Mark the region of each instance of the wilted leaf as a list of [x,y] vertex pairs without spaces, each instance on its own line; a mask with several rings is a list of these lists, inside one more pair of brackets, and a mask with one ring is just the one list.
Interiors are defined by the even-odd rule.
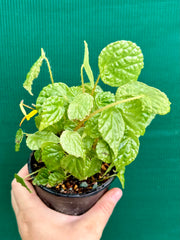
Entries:
[[94,86],[94,78],[89,62],[89,55],[88,46],[86,42],[87,41],[84,41],[85,49],[84,56],[84,60],[83,65],[87,75],[90,81],[92,89]]
[[33,95],[32,92],[32,88],[33,80],[38,77],[38,76],[40,72],[40,68],[42,64],[44,57],[40,56],[38,60],[34,63],[27,75],[26,78],[25,83],[24,81],[23,87],[32,95]]
[[24,134],[23,133],[22,129],[21,128],[17,130],[15,140],[15,150],[16,152],[19,151],[21,142],[22,142]]
[[15,177],[17,182],[19,183],[24,187],[31,193],[33,192],[28,188],[28,187],[25,182],[23,178],[16,174],[13,176]]

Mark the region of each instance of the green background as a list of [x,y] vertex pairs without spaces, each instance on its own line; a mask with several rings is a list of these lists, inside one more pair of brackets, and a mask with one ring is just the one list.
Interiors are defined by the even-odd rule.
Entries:
[[[32,104],[41,88],[50,82],[47,68],[44,63],[39,79],[33,85],[34,98],[30,96],[22,87],[26,75],[31,65],[40,56],[40,48],[43,47],[50,61],[55,81],[63,81],[69,85],[80,84],[80,67],[82,63],[84,47],[83,43],[85,39],[89,45],[90,61],[95,77],[98,76],[97,60],[101,49],[111,42],[124,39],[136,42],[142,49],[145,60],[145,67],[141,73],[140,80],[165,92],[172,103],[172,110],[168,115],[156,118],[148,128],[145,136],[141,138],[141,147],[137,159],[126,170],[126,186],[122,199],[118,204],[103,234],[102,240],[112,239],[117,240],[176,240],[180,239],[180,152],[178,146],[180,138],[180,122],[179,117],[180,109],[179,105],[180,101],[180,70],[179,66],[180,54],[180,34],[179,27],[180,19],[179,15],[180,9],[179,0],[149,0],[145,1],[139,0],[113,0],[92,0],[88,1],[82,0],[63,0],[59,1],[53,0],[0,0],[0,132],[1,136],[0,141],[0,214],[0,238],[4,240],[20,239],[18,233],[15,218],[10,203],[10,185],[14,172],[18,171],[28,158],[29,151],[24,144],[19,153],[14,153],[14,136],[22,116],[18,105],[21,99],[25,99],[25,103]],[[28,132],[34,131],[34,126],[28,122],[22,126]],[[120,183],[116,180],[113,185],[120,187]],[[103,89],[109,89],[105,85]]]

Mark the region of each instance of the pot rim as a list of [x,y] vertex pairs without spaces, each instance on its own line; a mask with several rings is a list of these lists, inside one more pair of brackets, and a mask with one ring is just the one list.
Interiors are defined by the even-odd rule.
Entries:
[[[114,181],[115,177],[112,177],[110,178],[105,182],[101,185],[96,188],[96,189],[91,192],[79,194],[69,194],[56,192],[54,191],[50,188],[40,185],[35,185],[35,187],[38,187],[47,192],[54,195],[61,197],[76,198],[89,197],[96,194],[104,189],[109,187],[110,184]],[[28,169],[29,173],[32,173],[31,163],[32,159],[33,155],[34,157],[34,153],[33,151],[30,155],[28,162]],[[34,175],[31,176],[34,177]]]

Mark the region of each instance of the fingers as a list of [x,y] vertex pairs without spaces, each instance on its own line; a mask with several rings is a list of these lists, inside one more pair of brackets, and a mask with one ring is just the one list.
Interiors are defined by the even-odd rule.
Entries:
[[98,224],[99,231],[102,232],[110,217],[113,211],[115,206],[119,200],[122,196],[122,192],[120,189],[116,188],[109,190],[88,212],[84,214],[84,217],[87,219],[85,220],[92,222],[90,221],[94,221],[95,219]]
[[[29,188],[32,192],[33,193],[30,193],[23,187],[18,183],[17,183],[15,179],[12,182],[12,192],[11,194],[12,198],[12,202],[14,210],[17,211],[21,208],[22,209],[32,208],[36,206],[37,207],[43,207],[44,205],[44,204],[39,198],[35,192],[35,191],[31,183],[25,180],[25,182]],[[30,173],[28,173],[27,164],[19,171],[18,175],[22,177],[23,178]]]

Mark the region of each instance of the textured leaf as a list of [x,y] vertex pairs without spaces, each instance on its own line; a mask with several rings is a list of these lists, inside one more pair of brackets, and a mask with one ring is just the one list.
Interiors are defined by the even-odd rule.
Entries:
[[14,176],[17,182],[19,183],[24,187],[31,193],[33,193],[31,191],[26,184],[23,178],[22,179],[19,175],[15,174]]
[[125,183],[125,179],[124,175],[125,171],[125,166],[122,166],[121,170],[119,170],[118,174],[117,172],[117,177],[118,177],[121,183],[123,189],[124,189]]
[[35,160],[38,162],[41,160],[41,150],[36,150],[34,153]]
[[87,152],[91,150],[94,140],[94,139],[88,136],[85,137],[81,140],[83,140],[83,144],[84,148],[86,151]]
[[147,127],[154,118],[155,116],[155,114],[150,113],[142,111],[142,103],[140,99],[138,99],[133,101],[120,104],[117,107],[122,110],[121,111],[124,121],[126,125],[126,128],[131,130],[138,136],[143,135],[145,132],[146,127]]
[[50,186],[54,186],[62,182],[63,182],[63,179],[64,181],[66,177],[63,170],[61,169],[58,171],[56,171],[52,173],[51,172],[48,178],[48,183]]
[[95,158],[91,160],[92,159],[87,158],[83,159],[84,158],[77,158],[71,155],[67,155],[69,156],[63,158],[61,162],[61,167],[78,179],[80,180],[84,180],[91,176],[100,171],[101,167],[101,161]]
[[69,104],[68,111],[68,118],[71,120],[83,120],[90,112],[93,106],[93,97],[90,95],[86,93],[83,93],[75,97],[73,101]]
[[114,108],[110,108],[102,112],[99,118],[98,123],[99,130],[103,138],[109,145],[113,151],[115,155],[116,156],[117,156],[119,145],[124,134],[125,125],[120,111],[119,110],[119,109]]
[[108,144],[103,140],[99,140],[96,146],[96,149],[97,157],[101,160],[107,163],[111,163],[112,161],[111,149],[110,148]]
[[92,89],[94,86],[94,78],[91,68],[89,64],[89,55],[88,46],[85,40],[84,43],[85,47],[84,60],[83,65],[87,75],[90,81]]
[[58,143],[59,141],[59,137],[57,137],[54,133],[45,131],[40,131],[42,132],[36,132],[33,134],[29,134],[26,140],[26,143],[28,147],[32,150],[38,150],[40,149],[42,144],[48,142]]
[[53,96],[45,100],[43,106],[42,104],[41,120],[39,128],[40,132],[41,131],[51,125],[58,122],[63,117],[65,110],[64,104],[64,100],[61,97]]
[[63,132],[60,137],[60,141],[61,145],[65,152],[66,152],[71,155],[78,157],[80,157],[84,158],[84,151],[82,139],[79,133],[67,130]]
[[92,138],[96,138],[100,137],[100,133],[98,127],[98,119],[100,115],[101,114],[96,114],[96,115],[88,120],[85,125],[85,133]]
[[115,166],[117,171],[119,172],[123,166],[129,165],[132,161],[134,161],[138,153],[139,149],[139,145],[140,145],[138,137],[137,137],[130,131],[126,131],[122,140],[120,144],[118,154],[114,161],[113,162]]
[[41,168],[37,175],[35,177],[33,181],[33,184],[36,185],[43,185],[43,186],[47,185],[48,181],[49,174],[50,174],[47,168]]
[[120,100],[130,96],[137,96],[141,95],[143,96],[141,99],[142,104],[143,108],[142,110],[153,114],[158,114],[162,115],[167,114],[170,110],[170,104],[169,100],[165,94],[159,90],[155,88],[149,86],[141,82],[134,82],[121,86],[123,87],[118,88],[116,94],[116,100]]
[[43,144],[41,148],[42,148],[42,161],[44,162],[46,166],[50,171],[57,170],[60,168],[60,161],[64,155],[64,152],[59,144],[55,143],[46,143],[44,144]]
[[15,150],[16,152],[19,151],[21,142],[22,142],[24,134],[23,133],[22,129],[21,128],[17,130],[15,138]]
[[46,99],[53,96],[62,97],[65,101],[70,102],[74,97],[74,96],[70,89],[66,84],[60,82],[58,83],[50,84],[47,86],[43,88],[38,97],[36,103],[36,108],[40,114],[41,111],[41,108]]
[[136,81],[144,65],[143,60],[143,56],[140,48],[134,43],[129,41],[123,41],[118,41],[110,44],[103,49],[100,54],[98,60],[98,62],[101,78],[104,83],[109,85],[118,87],[129,82]]
[[26,78],[25,83],[24,81],[23,87],[32,95],[33,95],[32,90],[32,88],[33,80],[38,77],[38,76],[40,72],[40,68],[42,64],[44,57],[42,56],[40,56],[38,60],[34,63],[27,75]]
[[112,103],[115,102],[115,95],[113,93],[109,92],[100,92],[96,94],[95,101],[98,108],[100,108]]
[[92,157],[90,160],[89,158],[90,164],[86,174],[87,177],[90,177],[97,173],[99,173],[101,171],[102,161],[100,160],[96,157]]

